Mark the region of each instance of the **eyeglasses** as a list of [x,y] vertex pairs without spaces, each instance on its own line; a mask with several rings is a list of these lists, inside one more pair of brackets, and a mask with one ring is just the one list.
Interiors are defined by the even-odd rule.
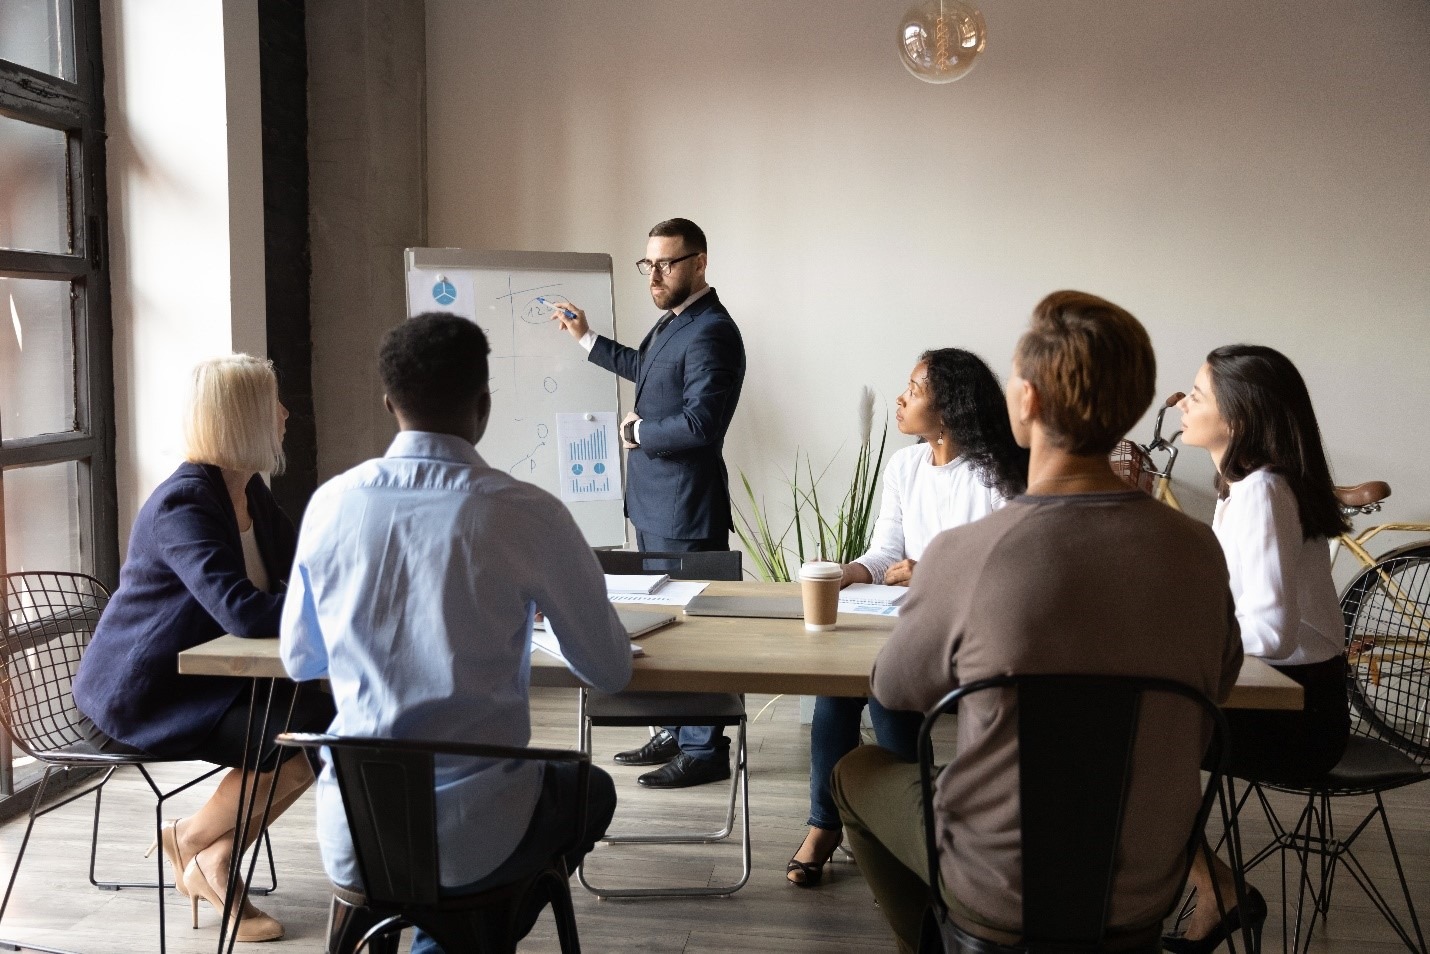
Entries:
[[697,251],[689,253],[678,258],[668,260],[654,261],[647,259],[641,259],[636,264],[637,270],[643,275],[649,275],[653,272],[663,276],[669,274],[674,266],[701,253]]

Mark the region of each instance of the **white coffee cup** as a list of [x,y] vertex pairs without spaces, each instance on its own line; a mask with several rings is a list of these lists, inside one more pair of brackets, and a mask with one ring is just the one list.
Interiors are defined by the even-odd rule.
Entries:
[[816,561],[802,565],[799,571],[806,631],[816,632],[831,631],[836,628],[839,594],[842,571],[838,562]]

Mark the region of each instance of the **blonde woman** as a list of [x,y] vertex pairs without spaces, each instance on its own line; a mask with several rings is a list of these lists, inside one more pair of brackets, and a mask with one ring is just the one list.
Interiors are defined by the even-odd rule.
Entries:
[[[88,720],[89,743],[102,752],[142,753],[168,759],[201,760],[233,768],[198,812],[163,827],[162,848],[175,870],[177,891],[192,898],[195,927],[199,897],[222,911],[241,785],[254,783],[240,771],[248,727],[248,679],[179,675],[177,653],[227,633],[243,637],[277,637],[284,593],[297,542],[292,524],[279,508],[263,477],[281,469],[286,410],[280,402],[272,364],[244,354],[204,361],[195,368],[185,422],[186,460],[148,499],[135,520],[119,584],[98,625],[74,683],[74,700]],[[261,752],[260,793],[277,777],[270,819],[289,807],[314,778],[306,759],[289,757],[272,743],[275,725]],[[324,731],[333,717],[331,698],[317,690],[298,692],[291,728],[302,731]],[[282,925],[245,901],[235,930],[239,941],[273,941],[283,936]],[[296,687],[290,683],[273,702],[275,712],[286,712]],[[250,825],[250,842],[260,833]]]

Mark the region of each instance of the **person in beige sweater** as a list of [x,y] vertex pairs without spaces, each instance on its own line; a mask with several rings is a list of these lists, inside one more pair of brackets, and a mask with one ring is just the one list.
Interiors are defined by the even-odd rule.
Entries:
[[[1151,404],[1156,362],[1146,332],[1132,315],[1095,295],[1055,292],[1039,304],[1017,349],[1007,395],[1014,435],[1031,453],[1027,492],[993,515],[937,536],[926,551],[895,629],[877,659],[871,680],[874,697],[891,709],[926,711],[962,683],[1001,674],[1074,673],[1159,677],[1181,681],[1219,702],[1226,700],[1241,666],[1242,651],[1225,561],[1211,529],[1129,488],[1112,472],[1106,455]],[[1016,714],[996,692],[971,697],[959,719],[957,755],[938,777],[934,805],[944,890],[954,919],[970,933],[1007,943],[1020,937],[1022,913]],[[1186,837],[1199,802],[1201,751],[1177,731],[1163,700],[1145,711],[1136,746],[1145,774],[1134,776],[1110,915],[1111,935],[1127,943],[1154,940],[1184,874]],[[857,859],[903,951],[914,951],[928,894],[917,767],[869,745],[847,755],[834,770],[835,799]]]

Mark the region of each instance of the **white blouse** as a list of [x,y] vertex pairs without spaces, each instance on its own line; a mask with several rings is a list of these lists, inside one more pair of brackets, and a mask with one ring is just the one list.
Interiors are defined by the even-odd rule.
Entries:
[[964,457],[957,457],[946,465],[935,466],[932,461],[932,447],[925,442],[896,451],[890,458],[883,475],[883,496],[868,552],[854,561],[866,567],[874,581],[882,583],[886,572],[893,564],[905,559],[919,560],[932,539],[941,532],[976,520],[1003,506],[1006,501],[995,489],[985,486],[975,468]]
[[240,533],[246,573],[249,579],[257,589],[266,592],[270,592],[270,579],[256,540],[251,522],[249,529]]
[[1278,665],[1302,665],[1322,662],[1345,651],[1344,625],[1332,577],[1328,543],[1323,537],[1304,538],[1295,494],[1284,478],[1263,468],[1230,485],[1228,496],[1217,503],[1212,527],[1225,553],[1245,653]]

